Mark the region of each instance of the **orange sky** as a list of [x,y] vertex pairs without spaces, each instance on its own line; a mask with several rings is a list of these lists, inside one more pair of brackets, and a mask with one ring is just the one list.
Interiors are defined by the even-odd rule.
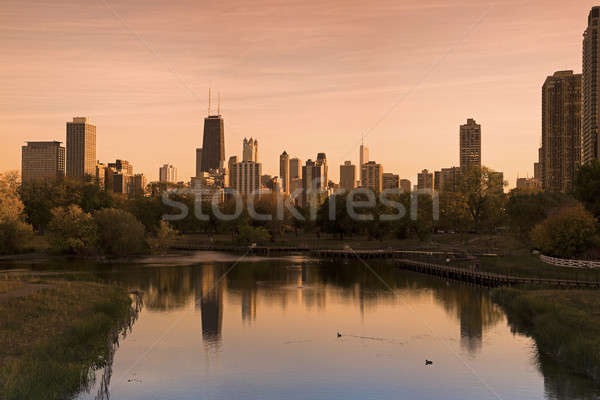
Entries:
[[383,164],[385,172],[395,172],[414,181],[417,171],[458,165],[458,126],[472,116],[483,126],[483,164],[504,172],[512,187],[517,176],[532,175],[540,139],[541,85],[548,74],[565,69],[581,70],[581,39],[593,1],[450,0],[310,1],[219,1],[64,0],[26,1],[3,0],[0,14],[0,131],[3,141],[0,170],[20,168],[20,146],[27,140],[65,140],[65,122],[76,115],[90,116],[97,125],[98,158],[104,162],[120,158],[132,161],[136,170],[156,180],[159,166],[168,162],[179,168],[180,179],[188,180],[195,170],[195,147],[200,147],[209,86],[222,93],[222,113],[225,119],[226,155],[241,154],[242,137],[258,137],[263,172],[278,175],[278,155],[284,150],[305,160],[325,151],[330,165],[330,178],[338,180],[339,164],[348,159],[357,163],[361,132],[366,132],[371,159]]

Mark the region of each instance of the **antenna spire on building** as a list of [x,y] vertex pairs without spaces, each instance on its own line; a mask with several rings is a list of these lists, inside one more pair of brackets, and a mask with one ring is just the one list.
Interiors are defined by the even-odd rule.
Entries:
[[211,89],[209,86],[208,93],[208,114],[210,117],[211,109]]
[[218,92],[218,110],[217,115],[220,115],[220,103],[221,101],[220,92]]

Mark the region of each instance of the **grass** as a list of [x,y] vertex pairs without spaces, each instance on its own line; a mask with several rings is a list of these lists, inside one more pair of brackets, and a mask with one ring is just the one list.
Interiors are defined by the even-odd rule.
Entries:
[[560,365],[564,369],[593,380],[596,385],[600,384],[600,293],[592,290],[526,290],[511,288],[495,289],[491,296],[505,309],[509,322],[514,329],[525,334],[529,335],[535,339],[542,368],[544,363],[549,361]]
[[600,281],[600,270],[560,267],[545,263],[540,260],[539,256],[531,254],[528,250],[524,250],[498,257],[481,257],[480,269],[483,271],[516,276],[576,280]]
[[[69,398],[92,383],[93,375],[89,372],[106,366],[119,331],[131,320],[131,301],[128,295],[119,288],[95,283],[59,281],[51,281],[47,287],[23,296],[0,300],[0,398],[9,400],[16,399],[60,399]],[[11,285],[6,280],[1,285]]]
[[21,281],[5,280],[0,280],[0,294],[2,294],[17,290],[26,287],[26,283]]

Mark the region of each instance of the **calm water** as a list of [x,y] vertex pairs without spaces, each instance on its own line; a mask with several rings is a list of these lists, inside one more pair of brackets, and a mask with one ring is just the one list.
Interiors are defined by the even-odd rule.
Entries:
[[[96,385],[78,398],[147,399],[329,399],[590,399],[599,398],[588,382],[569,375],[556,366],[539,363],[533,340],[512,332],[503,311],[490,301],[487,290],[423,275],[400,271],[385,263],[371,266],[394,291],[387,289],[373,273],[360,264],[320,262],[292,257],[277,259],[247,258],[236,264],[235,256],[213,253],[197,253],[193,255],[147,259],[133,265],[60,266],[62,272],[92,273],[105,280],[116,281],[142,292],[143,306],[132,329],[119,343],[111,368],[97,372]],[[40,264],[20,268],[53,271],[59,266]],[[425,366],[425,359],[433,360],[433,365]]]

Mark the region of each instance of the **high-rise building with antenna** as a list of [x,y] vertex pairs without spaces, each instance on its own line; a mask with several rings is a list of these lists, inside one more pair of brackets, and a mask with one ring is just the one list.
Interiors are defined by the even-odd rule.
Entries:
[[368,148],[364,145],[364,134],[361,141],[359,156],[359,168],[364,164],[368,162],[369,160],[369,152]]
[[224,125],[224,121],[220,113],[220,102],[219,102],[217,114],[211,115],[211,99],[210,88],[209,91],[209,100],[208,115],[204,121],[203,141],[201,163],[201,172],[207,172],[214,169],[224,168],[225,156]]

